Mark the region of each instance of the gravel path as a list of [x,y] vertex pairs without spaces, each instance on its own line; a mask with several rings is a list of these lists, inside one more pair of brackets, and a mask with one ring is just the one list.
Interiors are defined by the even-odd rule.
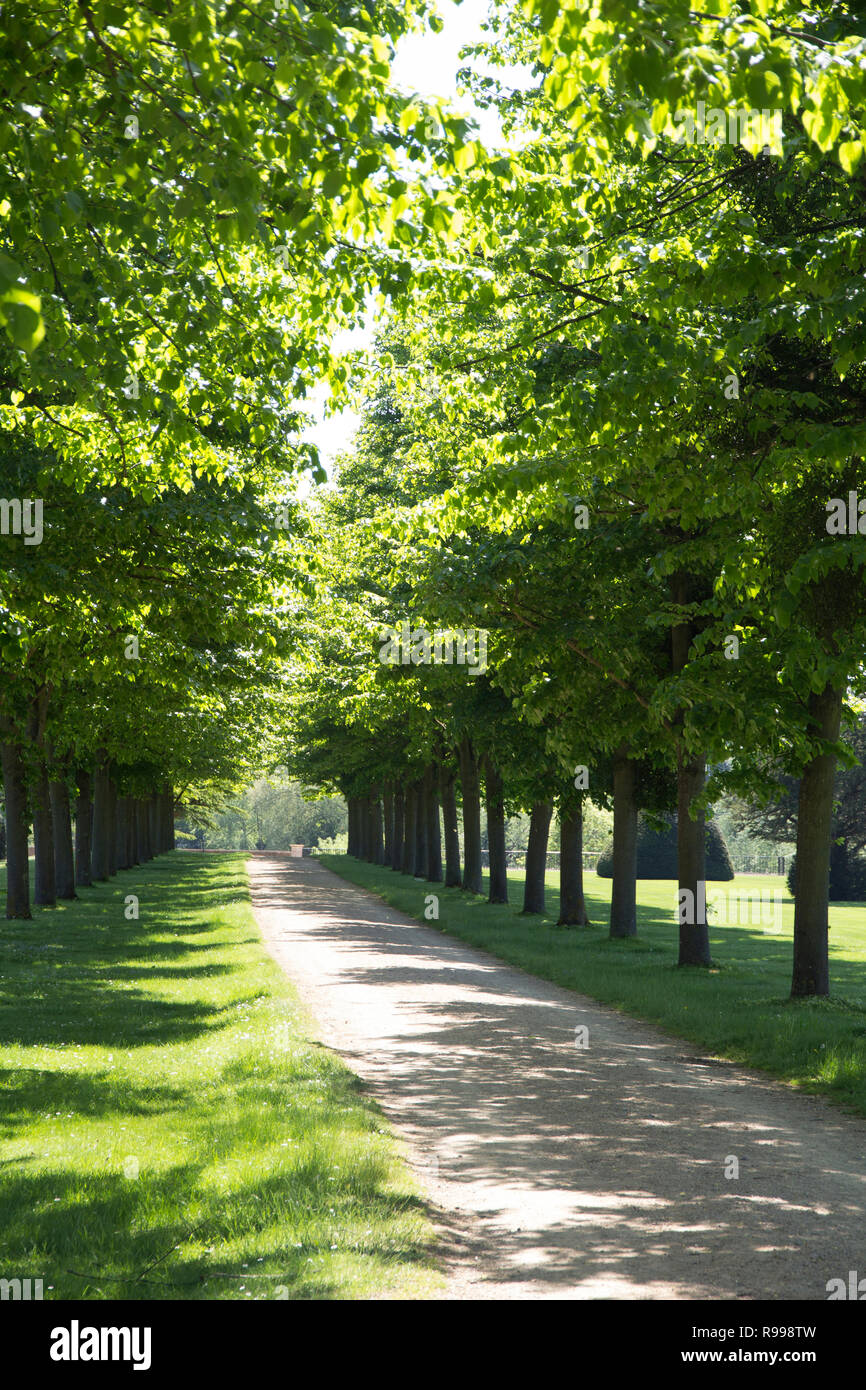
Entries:
[[[688,1045],[560,987],[548,984],[400,914],[369,893],[339,879],[314,860],[271,857],[250,860],[254,911],[270,951],[297,986],[318,1023],[319,1036],[361,1076],[401,1135],[430,1196],[441,1237],[450,1299],[825,1299],[828,1279],[866,1276],[866,1122],[730,1064],[703,1059]],[[739,1178],[724,1177],[729,1155],[739,1159]],[[576,1046],[577,1027],[589,1028],[587,1049]]]

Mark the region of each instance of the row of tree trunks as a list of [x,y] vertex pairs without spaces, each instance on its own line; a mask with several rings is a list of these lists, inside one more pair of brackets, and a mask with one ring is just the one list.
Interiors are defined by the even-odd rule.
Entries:
[[119,794],[106,759],[100,759],[94,772],[79,768],[75,779],[74,820],[68,780],[48,777],[49,757],[43,749],[38,720],[35,716],[28,731],[31,742],[31,771],[28,779],[24,750],[16,739],[7,737],[0,744],[7,837],[7,918],[31,918],[28,852],[28,832],[32,823],[34,846],[33,904],[52,908],[58,901],[76,899],[76,889],[109,879],[121,868],[128,868],[174,848],[174,797],[170,785],[146,798]]
[[[508,903],[505,838],[504,783],[494,760],[488,755],[480,761],[469,737],[464,738],[458,751],[463,809],[464,852],[463,871],[461,865],[455,773],[451,767],[428,765],[420,779],[405,783],[384,783],[381,804],[376,795],[348,798],[348,852],[353,856],[389,866],[395,871],[480,894],[482,883],[480,811],[482,770],[488,825],[490,903]],[[560,925],[588,925],[583,888],[582,843],[582,813],[579,803],[561,819]],[[550,801],[537,803],[532,809],[523,911],[535,915],[545,911],[545,881],[549,829],[554,805]],[[384,849],[380,858],[378,825],[384,809]]]
[[410,783],[384,782],[381,796],[377,788],[367,795],[347,797],[348,815],[348,854],[369,862],[390,867],[396,871],[435,882],[442,882],[442,844],[439,817],[439,797],[440,783],[438,769],[430,764],[421,778]]

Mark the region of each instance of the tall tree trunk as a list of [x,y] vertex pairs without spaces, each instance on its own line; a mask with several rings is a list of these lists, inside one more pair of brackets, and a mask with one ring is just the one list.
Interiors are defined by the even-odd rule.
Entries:
[[158,795],[152,792],[147,801],[147,810],[149,825],[148,829],[151,857],[160,854],[159,834]]
[[[711,962],[706,910],[705,843],[705,817],[703,812],[693,821],[688,810],[704,786],[706,761],[704,756],[687,753],[682,740],[677,741],[677,826],[679,909],[679,965],[708,966]],[[688,665],[695,628],[690,620],[684,619],[671,628],[671,665],[674,673],[681,671]],[[695,600],[698,583],[690,572],[682,570],[672,576],[670,583],[672,602],[678,605],[687,605]],[[684,724],[684,711],[679,711],[674,721],[679,724]]]
[[175,791],[172,784],[168,782],[166,791],[167,813],[168,818],[167,825],[167,851],[174,852],[176,848],[175,813]]
[[30,900],[28,841],[29,821],[25,768],[21,745],[14,737],[11,729],[4,729],[0,753],[2,763],[7,841],[6,917],[12,919],[31,919]]
[[75,881],[77,886],[90,886],[92,882],[91,838],[92,806],[91,776],[88,769],[79,768],[76,774],[77,793],[75,809]]
[[112,835],[110,784],[107,760],[103,758],[97,764],[93,778],[93,816],[91,858],[92,881],[103,881],[108,879],[110,874],[109,839]]
[[583,833],[583,809],[582,800],[576,803],[564,803],[560,810],[560,911],[557,926],[591,926],[586,907],[584,893],[582,853]]
[[[792,997],[829,996],[828,909],[830,850],[836,758],[831,752],[814,757],[804,768],[799,787],[797,832]],[[839,736],[844,691],[827,686],[820,692],[809,695],[809,711],[816,734],[833,743]]]
[[357,841],[357,798],[353,796],[347,796],[347,854],[353,857],[357,857],[358,846]]
[[127,799],[127,808],[126,823],[127,843],[126,860],[130,868],[137,866],[138,862],[137,802],[135,797],[130,795]]
[[382,865],[384,858],[382,812],[382,805],[375,791],[369,798],[370,814],[370,831],[371,837],[369,861],[377,865]]
[[30,701],[28,709],[28,735],[32,762],[30,767],[35,767],[35,774],[31,771],[29,791],[31,801],[34,847],[34,904],[38,906],[56,907],[56,896],[53,830],[46,751],[45,734],[49,693],[44,684]]
[[115,862],[117,870],[124,870],[131,867],[129,860],[129,840],[128,831],[129,809],[129,797],[125,795],[117,795],[115,805]]
[[147,803],[145,798],[137,797],[138,848],[138,857],[141,864],[149,862],[152,857],[149,835],[149,818],[147,812]]
[[391,867],[393,863],[394,847],[393,841],[394,799],[393,783],[386,779],[383,783],[383,795],[382,799],[384,827],[384,847],[382,864],[387,867]]
[[425,846],[426,850],[425,875],[430,882],[442,882],[442,866],[438,795],[438,779],[435,765],[431,764],[425,769],[423,786],[424,792],[424,805],[426,821],[425,828]]
[[545,910],[545,877],[549,830],[552,813],[552,802],[542,802],[532,805],[526,864],[524,898],[522,913],[527,914],[543,914]]
[[401,858],[401,873],[410,875],[414,874],[416,845],[416,825],[418,810],[418,798],[415,783],[408,783],[405,790],[404,823],[404,833],[403,848]]
[[443,765],[440,769],[440,792],[441,796],[445,855],[444,887],[459,887],[461,883],[461,869],[458,820],[455,785],[455,774],[452,768]]
[[460,747],[460,770],[463,806],[464,854],[464,869],[462,886],[465,891],[480,894],[482,890],[481,837],[480,826],[480,794],[478,764],[469,735],[464,735]]
[[422,878],[426,875],[427,859],[427,824],[423,777],[415,784],[415,802],[416,806],[415,823],[415,839],[413,877]]
[[613,758],[613,847],[612,890],[610,914],[610,938],[624,938],[636,935],[636,881],[637,807],[635,793],[635,765],[624,745],[620,745]]
[[488,754],[484,760],[485,791],[489,856],[489,885],[488,902],[492,904],[508,903],[508,890],[505,841],[505,822],[503,784],[502,778],[492,758]]
[[359,830],[360,858],[365,861],[369,861],[371,844],[369,796],[365,794],[359,798]]
[[703,789],[705,777],[705,757],[686,757],[680,746],[678,751],[677,785],[678,799],[677,836],[679,901],[686,904],[686,910],[680,909],[679,940],[679,965],[709,966],[711,962],[708,927],[706,916],[705,819],[703,812],[693,821],[689,813],[690,806]]
[[55,886],[58,899],[76,899],[75,884],[76,879],[72,832],[70,801],[68,786],[65,780],[52,780],[49,785],[49,791],[53,830],[55,866]]
[[37,774],[31,785],[31,794],[35,859],[34,870],[34,905],[56,908],[55,852],[49,781],[45,760],[40,753]]
[[393,801],[392,861],[391,866],[393,870],[399,872],[402,867],[403,844],[404,834],[404,815],[405,797],[402,783],[397,783],[394,788]]
[[110,823],[108,834],[108,863],[109,877],[115,876],[117,872],[117,806],[118,798],[116,782],[110,776],[108,790]]

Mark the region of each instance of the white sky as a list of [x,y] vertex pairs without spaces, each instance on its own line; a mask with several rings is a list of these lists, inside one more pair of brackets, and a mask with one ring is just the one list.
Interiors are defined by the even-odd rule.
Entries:
[[[501,132],[495,113],[482,111],[475,105],[470,96],[458,94],[456,76],[461,64],[457,56],[461,48],[482,38],[481,25],[488,12],[488,0],[463,0],[460,4],[447,0],[438,0],[438,11],[443,20],[443,30],[438,34],[426,29],[417,35],[408,35],[399,43],[392,69],[392,80],[395,86],[407,92],[414,91],[429,99],[445,100],[458,112],[472,116],[478,125],[482,139],[491,146],[499,141]],[[327,394],[324,388],[315,398],[315,407],[320,419],[304,436],[318,445],[324,463],[329,466],[337,452],[348,446],[359,420],[355,412],[347,411],[325,419],[322,411]],[[340,344],[345,347],[367,344],[370,338],[370,328],[346,337]]]

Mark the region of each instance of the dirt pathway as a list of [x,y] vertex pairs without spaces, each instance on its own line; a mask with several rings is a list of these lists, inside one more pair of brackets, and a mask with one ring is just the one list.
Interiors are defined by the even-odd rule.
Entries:
[[[406,917],[312,861],[273,857],[250,861],[254,908],[269,949],[298,987],[319,1024],[319,1039],[339,1052],[364,1080],[404,1139],[431,1197],[443,1242],[450,1298],[785,1299],[825,1300],[827,1280],[866,1270],[866,1123],[727,1063],[702,1062],[691,1046],[510,966]],[[588,1049],[576,1047],[575,1028],[589,1027]],[[739,1179],[724,1177],[729,1155],[739,1160]]]

